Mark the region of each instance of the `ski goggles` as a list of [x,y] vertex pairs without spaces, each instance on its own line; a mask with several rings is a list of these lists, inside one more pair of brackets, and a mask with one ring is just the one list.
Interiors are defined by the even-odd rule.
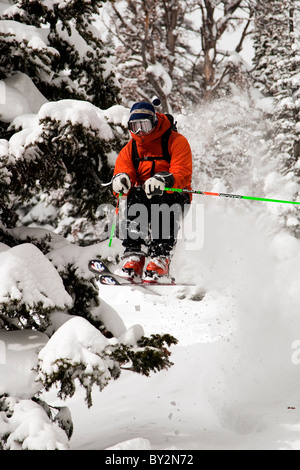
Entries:
[[135,134],[137,134],[140,132],[144,133],[142,134],[147,134],[151,132],[154,126],[153,127],[153,122],[149,119],[142,119],[138,120],[135,120],[129,121],[128,126],[129,130]]

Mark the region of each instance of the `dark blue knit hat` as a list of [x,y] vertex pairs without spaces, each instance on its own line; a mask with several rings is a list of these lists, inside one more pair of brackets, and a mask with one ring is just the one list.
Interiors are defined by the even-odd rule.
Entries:
[[130,114],[129,121],[141,119],[149,119],[154,122],[156,121],[156,116],[155,109],[153,105],[147,102],[142,101],[134,104],[130,110]]

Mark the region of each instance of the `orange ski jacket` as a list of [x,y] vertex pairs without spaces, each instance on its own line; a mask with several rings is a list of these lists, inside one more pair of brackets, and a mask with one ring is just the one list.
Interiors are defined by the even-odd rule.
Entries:
[[[186,138],[178,132],[172,130],[168,142],[168,151],[171,157],[170,162],[164,159],[161,141],[162,136],[171,126],[169,119],[163,114],[157,113],[158,122],[155,128],[151,133],[144,136],[140,136],[136,135],[131,132],[131,139],[120,152],[116,160],[114,171],[114,175],[121,173],[127,173],[130,178],[132,187],[141,185],[149,178],[157,173],[166,171],[173,174],[174,180],[173,188],[187,189],[191,189],[192,171],[192,155],[190,146]],[[140,160],[136,171],[134,164],[132,146],[133,138],[135,141],[138,154]]]

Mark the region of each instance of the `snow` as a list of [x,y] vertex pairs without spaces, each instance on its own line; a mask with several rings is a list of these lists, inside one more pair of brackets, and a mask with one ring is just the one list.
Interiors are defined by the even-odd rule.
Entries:
[[42,388],[35,380],[36,374],[32,370],[37,364],[37,351],[41,350],[48,341],[48,337],[42,333],[34,331],[8,331],[0,330],[0,368],[1,372],[0,391],[0,396],[6,393],[11,396],[16,396],[23,399],[30,398]]
[[104,115],[108,120],[109,123],[118,124],[120,124],[127,128],[128,121],[130,112],[128,108],[126,108],[123,106],[119,105],[115,105],[103,111]]
[[29,77],[22,73],[18,73],[13,76],[4,80],[0,81],[0,116],[2,121],[9,122],[21,115],[33,113],[37,113],[41,106],[43,104],[47,101],[37,89]]
[[[62,126],[69,124],[80,124],[88,129],[95,131],[100,138],[108,141],[114,137],[111,124],[127,127],[129,109],[117,104],[106,110],[102,110],[88,102],[84,101],[67,99],[56,102],[47,102],[30,83],[22,83],[19,85],[22,80],[13,79],[14,86],[5,85],[6,97],[1,104],[1,93],[0,96],[0,113],[1,119],[5,122],[11,122],[11,127],[20,130],[12,135],[9,141],[9,154],[10,158],[24,158],[24,147],[39,140],[42,129],[40,122],[46,119],[58,120]],[[36,115],[34,112],[35,108],[32,103],[41,104]],[[3,141],[3,145],[7,146],[7,141]],[[116,155],[109,157],[115,160]],[[0,151],[2,146],[2,141],[0,141]],[[24,90],[19,92],[19,88]],[[30,97],[28,101],[26,97]],[[6,149],[3,149],[5,154]]]
[[86,320],[82,318],[73,318],[61,326],[54,334],[39,354],[39,358],[42,363],[42,374],[50,374],[57,370],[56,360],[65,360],[70,361],[70,357],[74,361],[78,363],[82,362],[86,363],[86,371],[93,367],[98,367],[105,376],[106,373],[108,380],[110,375],[109,371],[105,362],[100,356],[103,350],[107,347],[110,342],[95,328]]
[[156,63],[148,66],[146,70],[147,74],[155,76],[157,79],[161,80],[162,84],[161,85],[163,92],[166,96],[169,96],[172,90],[172,86],[173,86],[171,77],[170,76],[167,72],[166,70],[161,63]]
[[57,8],[63,8],[67,6],[67,4],[72,2],[72,0],[44,0],[45,6],[46,6],[48,10],[53,9],[57,6],[59,7]]
[[[120,241],[114,240],[110,249],[107,242],[86,248],[70,244],[53,233],[52,250],[45,258],[33,245],[26,243],[13,248],[1,246],[1,295],[5,300],[8,292],[17,297],[21,291],[29,301],[41,300],[54,309],[51,315],[52,322],[46,334],[1,331],[0,340],[1,395],[5,390],[23,409],[23,413],[31,412],[31,429],[25,429],[18,411],[10,439],[15,447],[21,438],[23,448],[39,448],[43,445],[74,449],[149,450],[248,449],[299,449],[299,357],[300,250],[299,241],[284,232],[279,232],[272,217],[273,204],[254,202],[249,206],[243,201],[194,196],[192,208],[200,207],[201,224],[195,224],[202,233],[201,246],[195,246],[181,235],[173,258],[172,269],[178,283],[189,280],[196,285],[189,287],[155,287],[156,295],[129,287],[99,286],[100,317],[115,338],[111,340],[105,338],[85,320],[64,313],[64,308],[70,300],[61,283],[58,273],[69,259],[83,273],[89,260],[99,254],[112,260],[121,252]],[[55,389],[43,393],[42,398],[53,406],[65,405],[70,409],[74,425],[74,433],[69,443],[58,432],[50,431],[48,418],[28,400],[39,388],[33,371],[39,356],[45,371],[51,371],[58,356],[83,359],[88,367],[97,363],[110,379],[107,367],[99,355],[100,350],[111,345],[116,339],[130,345],[143,334],[167,332],[178,338],[178,344],[171,347],[173,367],[145,378],[124,370],[118,380],[112,381],[101,391],[93,389],[93,405],[89,410],[84,403],[84,392],[79,387],[73,397],[63,402],[57,398]],[[289,196],[279,193],[280,177],[274,172],[266,178],[266,189],[270,197]],[[77,101],[73,109],[84,123],[88,112],[93,120],[95,108]],[[27,236],[47,234],[48,230],[35,228],[18,228],[11,232],[26,240]],[[111,122],[127,118],[123,107],[103,112]],[[64,116],[65,108],[48,103],[41,108],[41,115],[46,116],[56,112]],[[199,133],[186,135],[195,149],[199,145]],[[213,188],[200,189],[221,190],[217,179]],[[0,420],[0,426],[6,426],[5,420]]]
[[[47,30],[42,28],[38,28],[12,20],[1,20],[0,27],[0,34],[5,37],[6,42],[12,42],[17,41],[20,43],[24,42],[24,43],[28,49],[35,53],[47,53],[48,55],[52,55],[57,56],[58,54],[57,50],[47,45],[46,32]],[[38,58],[33,57],[33,60],[42,65]],[[50,70],[44,63],[45,70],[50,74]]]
[[[53,308],[51,324],[46,334],[1,331],[0,340],[1,393],[7,392],[23,409],[22,413],[31,413],[30,430],[23,424],[18,410],[10,436],[13,446],[25,448],[40,448],[43,440],[45,446],[75,449],[149,450],[242,449],[299,449],[299,380],[298,365],[300,320],[299,316],[300,242],[283,231],[274,236],[273,205],[253,202],[250,208],[244,201],[194,196],[193,207],[200,206],[201,224],[197,223],[197,230],[202,231],[201,246],[195,246],[181,236],[173,258],[172,269],[178,283],[189,280],[196,286],[156,287],[157,295],[130,288],[99,286],[100,318],[116,338],[109,340],[82,318],[74,318],[63,311],[70,301],[58,274],[68,259],[84,272],[88,260],[100,252],[103,257],[113,259],[121,250],[120,242],[115,239],[110,249],[107,243],[83,248],[69,243],[52,233],[53,250],[45,257],[33,245],[26,243],[13,248],[1,246],[1,298],[5,300],[8,294],[17,298],[22,294],[30,302],[41,301]],[[111,345],[116,339],[130,345],[143,334],[167,332],[178,338],[178,344],[172,347],[172,368],[144,377],[124,370],[119,379],[108,384],[101,392],[93,390],[93,405],[89,410],[85,405],[83,392],[79,387],[73,397],[63,402],[57,398],[55,389],[43,393],[42,398],[53,406],[68,405],[74,424],[74,433],[68,445],[58,432],[50,431],[48,418],[28,399],[40,388],[33,371],[39,356],[45,373],[51,371],[57,357],[76,358],[85,361],[87,369],[96,363],[110,380],[109,370],[99,355],[100,350]],[[62,103],[47,103],[41,107],[40,117],[50,116],[56,111],[63,119],[79,119],[85,126],[102,116],[114,123],[127,120],[125,107],[117,107],[102,112],[87,103],[70,101],[73,116]],[[266,190],[272,197],[287,196],[291,194],[279,194],[280,176],[274,172],[266,180]],[[48,230],[33,228],[18,228],[12,232],[19,236],[41,235]],[[193,148],[199,146],[199,132],[187,135]],[[20,120],[34,126],[34,121],[26,115]],[[213,188],[200,189],[221,190],[217,179]],[[6,426],[5,420],[0,420],[1,426]]]
[[26,243],[6,250],[0,253],[0,275],[1,279],[0,296],[1,303],[17,300],[22,300],[26,303],[32,306],[41,302],[45,308],[61,308],[62,310],[71,305],[71,298],[66,292],[61,278],[52,264],[42,254],[38,248],[31,244]]
[[9,406],[9,410],[13,410],[13,414],[10,420],[0,421],[0,430],[1,434],[10,434],[6,442],[12,450],[56,450],[54,449],[66,450],[68,447],[67,439],[65,433],[59,428],[58,424],[52,424],[45,412],[39,405],[30,400],[18,400],[10,397],[8,400]]
[[61,122],[62,127],[63,126],[68,123],[75,124],[80,124],[87,128],[95,129],[101,138],[108,140],[112,139],[113,137],[112,129],[108,122],[116,122],[116,116],[119,116],[118,124],[126,125],[128,120],[128,111],[122,106],[118,105],[104,111],[100,109],[88,102],[77,100],[61,100],[58,102],[54,102],[48,103],[42,106],[38,114],[39,120],[43,120],[47,118],[51,118]]
[[[205,198],[205,241],[202,249],[185,251],[184,239],[178,243],[172,266],[178,282],[189,279],[197,285],[190,287],[154,287],[160,295],[147,294],[133,288],[99,286],[99,294],[121,317],[128,332],[140,324],[146,334],[169,332],[180,341],[171,348],[173,366],[168,370],[153,374],[148,378],[124,371],[118,380],[109,384],[101,393],[94,391],[92,409],[84,409],[82,393],[79,389],[73,398],[66,401],[74,420],[74,434],[70,443],[70,449],[155,450],[250,449],[299,449],[299,391],[300,380],[298,369],[300,319],[298,313],[300,298],[299,241],[284,232],[271,237],[269,216],[262,222],[258,215],[260,205],[254,204],[250,213],[241,201],[211,201]],[[54,393],[48,392],[46,402],[51,398],[57,404]]]

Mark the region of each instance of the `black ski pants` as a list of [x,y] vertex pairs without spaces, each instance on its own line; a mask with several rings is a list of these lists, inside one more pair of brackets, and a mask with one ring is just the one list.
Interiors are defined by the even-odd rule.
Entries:
[[134,252],[146,251],[141,247],[147,247],[146,254],[151,257],[160,256],[170,256],[171,251],[176,244],[178,233],[183,216],[187,213],[190,205],[190,198],[188,194],[175,192],[171,193],[164,192],[162,196],[154,196],[148,199],[142,187],[133,187],[127,198],[125,213],[125,219],[122,224],[121,233],[122,243],[125,249],[124,255]]

